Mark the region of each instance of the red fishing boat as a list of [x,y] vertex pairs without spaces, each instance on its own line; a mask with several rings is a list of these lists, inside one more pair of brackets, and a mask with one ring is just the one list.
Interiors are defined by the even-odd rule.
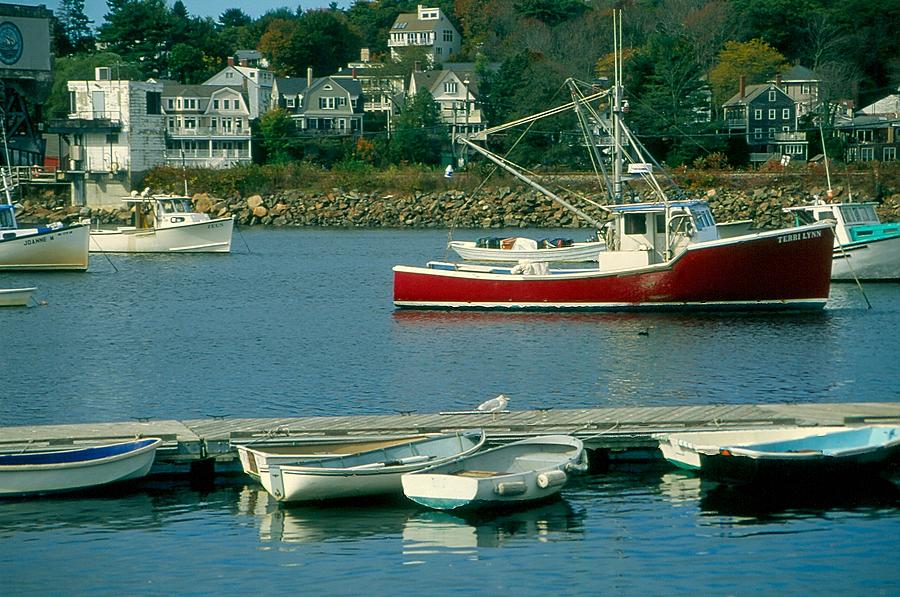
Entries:
[[[604,129],[612,152],[612,184],[606,185],[612,204],[604,207],[609,222],[600,226],[606,250],[599,252],[597,265],[586,269],[550,269],[546,262],[522,262],[512,267],[460,263],[430,262],[424,267],[394,266],[394,305],[403,309],[598,310],[740,309],[788,310],[824,308],[829,292],[834,234],[830,221],[721,239],[710,206],[704,200],[671,199],[654,176],[654,167],[659,168],[622,121],[621,58],[617,59],[615,85],[608,91],[608,115],[590,104],[601,94],[582,95],[570,79],[574,108],[584,131]],[[581,213],[561,198],[528,177],[510,161],[463,137],[458,140],[563,206]],[[645,183],[656,201],[623,204],[623,185],[633,181]],[[621,14],[616,10],[616,47],[621,48]],[[595,162],[602,164],[601,143],[590,143]],[[559,113],[554,108],[531,119]],[[509,125],[501,125],[485,132],[504,130]],[[530,122],[523,118],[514,124]]]

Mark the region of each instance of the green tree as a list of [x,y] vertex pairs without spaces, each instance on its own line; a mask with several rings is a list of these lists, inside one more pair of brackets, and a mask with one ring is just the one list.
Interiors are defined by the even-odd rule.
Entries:
[[416,94],[407,100],[403,110],[395,120],[395,127],[390,146],[391,161],[430,164],[440,164],[442,146],[447,142],[446,129],[441,121],[440,110],[433,97],[427,90],[419,90]]
[[84,0],[60,0],[56,14],[62,33],[67,41],[70,52],[83,52],[92,48],[94,39],[91,27],[93,21],[88,18],[84,10]]
[[296,141],[296,127],[293,120],[287,112],[281,109],[274,109],[261,116],[259,120],[259,133],[261,137],[261,142],[267,154],[267,162],[272,163],[286,163],[293,159],[291,150]]
[[563,22],[581,15],[587,10],[586,4],[580,0],[517,0],[514,5],[517,12],[525,18],[533,18],[551,26],[557,25]]
[[171,14],[164,0],[107,0],[108,12],[105,16],[105,22],[100,28],[99,40],[108,44],[110,50],[121,56],[126,62],[139,64],[143,77],[167,75],[167,56],[172,44],[171,31],[173,24]]
[[745,76],[747,84],[762,83],[787,67],[784,56],[761,39],[754,39],[747,42],[728,41],[718,56],[718,62],[710,71],[709,78],[713,93],[713,101],[718,107],[739,91],[740,76]]

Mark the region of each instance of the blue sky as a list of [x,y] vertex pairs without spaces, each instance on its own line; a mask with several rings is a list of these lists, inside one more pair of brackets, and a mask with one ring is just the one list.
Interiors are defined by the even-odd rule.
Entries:
[[[305,9],[325,7],[329,4],[330,0],[212,0],[182,0],[187,8],[189,13],[196,16],[207,16],[216,18],[229,8],[239,8],[252,17],[256,18],[270,10],[277,8],[287,7],[294,11],[298,6]],[[85,11],[88,17],[94,20],[95,27],[103,23],[103,16],[108,12],[106,0],[85,0]],[[59,4],[57,0],[14,0],[15,4],[36,5],[43,4],[50,10],[55,12]],[[339,0],[338,5],[342,7],[348,7],[352,0]],[[174,0],[166,0],[170,7]]]

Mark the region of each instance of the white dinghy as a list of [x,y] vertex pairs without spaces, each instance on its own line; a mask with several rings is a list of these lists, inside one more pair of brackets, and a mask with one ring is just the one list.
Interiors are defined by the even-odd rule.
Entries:
[[51,451],[44,450],[0,455],[0,496],[18,496],[79,490],[142,477],[148,473],[154,461],[155,453],[162,441],[157,438],[144,438],[139,440],[67,450]]
[[359,453],[393,446],[429,437],[425,435],[406,435],[404,436],[366,436],[339,438],[307,438],[295,441],[284,441],[277,443],[261,443],[233,444],[237,450],[243,471],[258,482],[262,475],[267,475],[271,465],[296,465],[307,461]]
[[260,480],[266,490],[280,502],[313,501],[398,493],[402,492],[401,475],[433,465],[445,463],[479,450],[485,442],[484,432],[479,429],[446,434],[361,453],[309,461],[296,465],[270,465],[267,475],[261,475]]
[[36,287],[28,287],[26,288],[12,288],[6,289],[0,288],[0,307],[9,306],[26,306],[32,295],[37,289]]
[[568,435],[552,435],[531,438],[459,458],[450,463],[429,467],[421,471],[403,475],[402,482],[405,495],[413,501],[431,508],[442,510],[499,506],[541,500],[557,494],[566,483],[570,472],[583,472],[587,470],[587,456],[581,440]]

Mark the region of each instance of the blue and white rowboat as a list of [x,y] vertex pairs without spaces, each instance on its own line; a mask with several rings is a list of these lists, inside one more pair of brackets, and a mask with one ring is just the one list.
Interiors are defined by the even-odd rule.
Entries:
[[145,476],[153,464],[155,453],[162,441],[157,438],[145,438],[139,440],[67,450],[51,451],[38,451],[0,455],[0,496],[17,496],[80,490]]

